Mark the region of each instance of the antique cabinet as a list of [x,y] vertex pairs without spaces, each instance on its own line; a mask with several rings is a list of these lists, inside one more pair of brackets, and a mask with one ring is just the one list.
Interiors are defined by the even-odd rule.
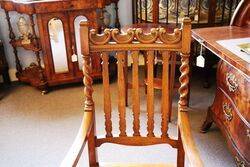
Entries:
[[249,152],[250,146],[250,113],[249,115],[250,107],[250,86],[249,77],[243,74],[233,67],[222,61],[221,61],[218,67],[218,73],[217,90],[216,97],[212,106],[211,109],[214,114],[214,119],[217,124],[224,132],[228,139],[228,143],[231,143],[230,146],[235,156],[236,163],[240,164],[241,163],[246,166],[250,166],[250,156]]
[[[118,0],[111,0],[107,1],[103,0],[51,0],[29,1],[25,0],[17,1],[12,0],[10,1],[5,0],[0,1],[1,7],[5,10],[10,32],[10,43],[12,44],[16,61],[17,77],[20,81],[28,83],[42,90],[42,94],[48,92],[48,87],[61,84],[76,82],[80,82],[82,77],[81,67],[82,65],[82,58],[80,46],[79,23],[83,20],[89,20],[91,27],[101,29],[103,16],[102,13],[102,9],[108,4],[113,2],[117,5]],[[21,39],[14,34],[12,26],[14,26],[9,15],[13,10],[19,13],[28,15],[31,28],[30,38],[31,42],[27,44],[23,44]],[[23,68],[20,62],[17,49],[18,47],[22,47],[27,50],[32,50],[35,54],[37,61],[32,63],[29,67]],[[92,54],[92,65],[93,69],[92,74],[94,78],[101,78],[101,67],[100,56]],[[38,27],[38,34],[36,34],[35,27],[35,23]],[[41,58],[42,56],[43,64]]]
[[[203,45],[217,55],[220,59],[217,69],[217,82],[215,98],[213,104],[209,108],[206,119],[201,130],[203,132],[207,132],[211,126],[213,122],[219,127],[225,137],[227,144],[235,159],[236,166],[241,167],[250,167],[250,88],[250,62],[247,58],[248,54],[241,55],[233,52],[239,50],[240,53],[242,48],[237,48],[240,44],[234,44],[238,46],[229,45],[228,47],[224,47],[226,42],[225,40],[230,40],[228,42],[233,43],[231,40],[235,40],[244,38],[250,38],[250,0],[243,0],[237,8],[232,18],[231,25],[229,26],[208,28],[192,30],[192,36],[197,40],[203,39],[202,44]],[[220,40],[224,40],[219,45],[218,41]],[[224,46],[220,45],[224,42]]]
[[239,27],[235,26],[226,26],[222,27],[216,27],[196,29],[192,30],[192,37],[199,42],[202,38],[202,45],[203,45],[217,55],[220,59],[217,69],[216,79],[217,81],[215,98],[211,106],[208,110],[206,120],[201,128],[201,132],[207,132],[211,126],[213,122],[219,127],[225,137],[227,143],[235,159],[237,166],[242,166],[246,167],[250,166],[250,156],[249,152],[250,144],[250,75],[249,62],[241,57],[233,53],[216,42],[222,40],[229,40],[250,37],[250,32],[248,26]]

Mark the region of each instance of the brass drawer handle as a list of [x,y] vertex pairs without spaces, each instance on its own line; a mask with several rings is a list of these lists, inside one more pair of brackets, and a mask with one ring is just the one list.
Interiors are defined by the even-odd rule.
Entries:
[[236,155],[235,159],[236,165],[238,167],[245,167],[245,165],[244,161],[241,161]]
[[238,86],[237,80],[235,75],[232,73],[227,73],[226,78],[226,82],[230,92],[235,92],[237,90]]
[[233,118],[232,109],[229,104],[224,104],[223,107],[223,111],[227,121],[231,121]]

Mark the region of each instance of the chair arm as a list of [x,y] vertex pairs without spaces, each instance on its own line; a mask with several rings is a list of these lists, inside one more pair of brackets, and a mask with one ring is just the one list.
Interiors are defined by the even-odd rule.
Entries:
[[93,124],[93,113],[91,112],[85,112],[83,116],[83,120],[82,121],[81,126],[78,133],[76,138],[75,139],[73,144],[62,162],[60,166],[61,167],[71,167],[76,166],[79,160],[85,145],[86,144],[89,132]]
[[188,112],[183,112],[179,111],[178,114],[178,123],[179,129],[181,136],[182,141],[184,150],[187,157],[189,161],[191,167],[202,167],[204,166],[202,161],[200,157],[200,155],[196,146],[191,132],[191,128],[189,120]]

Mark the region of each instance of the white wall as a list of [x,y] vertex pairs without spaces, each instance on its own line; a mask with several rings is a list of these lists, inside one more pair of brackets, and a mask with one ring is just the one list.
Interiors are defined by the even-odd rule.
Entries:
[[132,24],[132,0],[120,0],[118,5],[119,9],[119,19],[122,27],[123,26],[128,24]]
[[[9,43],[9,32],[6,17],[3,9],[0,9],[0,40],[2,40],[4,44],[6,57],[10,68],[9,73],[12,81],[16,80],[15,73],[16,72],[15,67],[15,60],[12,47]],[[119,11],[119,18],[121,25],[122,26],[133,23],[132,22],[132,0],[120,0],[118,5]],[[18,55],[20,59],[21,63],[23,67],[27,67],[30,63],[35,61],[35,57],[33,53],[34,52],[23,50],[25,49],[19,48],[18,49]],[[11,22],[15,33],[18,37],[18,32],[16,24],[18,20],[18,19],[21,15],[15,12],[10,12]],[[114,17],[115,13],[113,13],[111,17]],[[110,11],[110,9],[107,10]]]

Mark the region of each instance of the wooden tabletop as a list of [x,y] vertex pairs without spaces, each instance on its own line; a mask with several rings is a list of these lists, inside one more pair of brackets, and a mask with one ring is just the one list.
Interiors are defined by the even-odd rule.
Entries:
[[245,38],[250,37],[250,27],[242,27],[230,26],[226,26],[224,27],[211,27],[207,28],[193,29],[192,32],[192,36],[195,40],[200,41],[198,42],[203,41],[204,46],[210,50],[214,53],[219,57],[233,66],[237,69],[239,70],[249,77],[250,77],[250,63],[247,62],[231,52],[217,43],[216,41],[221,40],[233,39],[240,38]]

